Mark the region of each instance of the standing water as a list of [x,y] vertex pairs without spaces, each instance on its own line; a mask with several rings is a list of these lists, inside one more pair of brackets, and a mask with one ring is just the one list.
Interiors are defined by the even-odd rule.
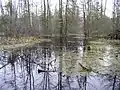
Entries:
[[[29,47],[12,50],[4,51],[0,51],[0,90],[120,90],[120,76],[119,78],[120,72],[120,48],[116,43],[118,42],[114,41],[110,41],[110,40],[106,42],[106,40],[89,41],[87,47],[86,45],[86,49],[84,49],[83,42],[80,38],[73,37],[69,39],[68,38],[67,46],[63,46],[62,59],[59,56],[61,52],[60,53],[59,47],[58,40],[55,40],[47,42],[42,42]],[[59,89],[59,85],[63,85],[60,87]],[[62,71],[59,69],[62,68]],[[58,73],[63,73],[61,74]]]

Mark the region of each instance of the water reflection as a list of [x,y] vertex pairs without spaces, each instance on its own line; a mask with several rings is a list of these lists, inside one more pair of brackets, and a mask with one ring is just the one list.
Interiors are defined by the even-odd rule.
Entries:
[[44,42],[33,46],[28,48],[22,48],[17,50],[5,51],[1,51],[0,54],[0,90],[119,90],[120,88],[119,65],[119,54],[117,53],[118,49],[115,49],[111,46],[98,44],[94,45],[90,44],[91,50],[87,50],[87,49],[84,51],[83,41],[74,38],[67,41],[67,47],[65,46],[61,46],[63,47],[62,58],[62,63],[61,61],[59,49],[60,46],[55,43],[57,42]]

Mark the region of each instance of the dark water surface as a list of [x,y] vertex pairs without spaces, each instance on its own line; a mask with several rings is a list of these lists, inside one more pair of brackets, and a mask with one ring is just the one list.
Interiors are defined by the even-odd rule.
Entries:
[[0,51],[0,90],[120,90],[120,48],[119,41],[101,40],[89,41],[88,46],[87,44],[86,49],[84,49],[83,42],[79,37],[71,37],[66,44],[68,46],[62,46],[63,49],[61,53],[60,51],[60,47],[57,39],[52,39],[52,41],[50,42],[43,42],[30,47],[24,48],[20,48],[16,50],[4,51]]

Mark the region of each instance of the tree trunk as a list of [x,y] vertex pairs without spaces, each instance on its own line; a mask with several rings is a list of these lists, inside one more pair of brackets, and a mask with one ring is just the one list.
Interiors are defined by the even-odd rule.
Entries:
[[58,90],[62,90],[62,65],[63,55],[62,51],[63,53],[62,49],[63,51],[63,37],[64,39],[63,34],[63,25],[62,12],[62,0],[59,0],[59,16],[60,22],[59,20],[60,26],[60,52],[59,57],[60,55],[59,68],[58,81]]
[[103,0],[101,0],[101,19],[103,15]]
[[[84,36],[85,37],[84,42],[84,46],[86,46],[87,42],[87,35],[86,24],[86,20],[85,15],[86,17],[85,10],[85,5],[83,3],[83,21],[84,25],[83,23]],[[84,47],[84,49],[85,49],[85,48]]]
[[27,0],[28,10],[28,18],[29,30],[31,27],[31,23],[30,10],[30,4],[29,0]]
[[46,27],[46,1],[44,0],[44,19],[43,17],[44,21],[43,24],[44,22],[44,27]]
[[104,11],[104,17],[106,12],[107,0],[105,0],[105,4]]
[[11,37],[13,33],[12,32],[12,17],[13,19],[12,14],[12,0],[10,0],[9,4],[10,2],[10,30],[9,33]]
[[66,4],[65,15],[65,44],[67,48],[67,40],[68,28],[68,0],[66,0]]

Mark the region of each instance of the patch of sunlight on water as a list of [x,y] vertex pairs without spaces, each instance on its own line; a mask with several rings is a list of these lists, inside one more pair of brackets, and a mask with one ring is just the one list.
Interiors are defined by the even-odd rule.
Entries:
[[111,49],[112,49],[111,45],[107,45],[105,48],[105,53],[103,53],[103,60],[101,60],[101,65],[106,66],[110,66],[112,64],[111,59],[112,59],[111,56]]

